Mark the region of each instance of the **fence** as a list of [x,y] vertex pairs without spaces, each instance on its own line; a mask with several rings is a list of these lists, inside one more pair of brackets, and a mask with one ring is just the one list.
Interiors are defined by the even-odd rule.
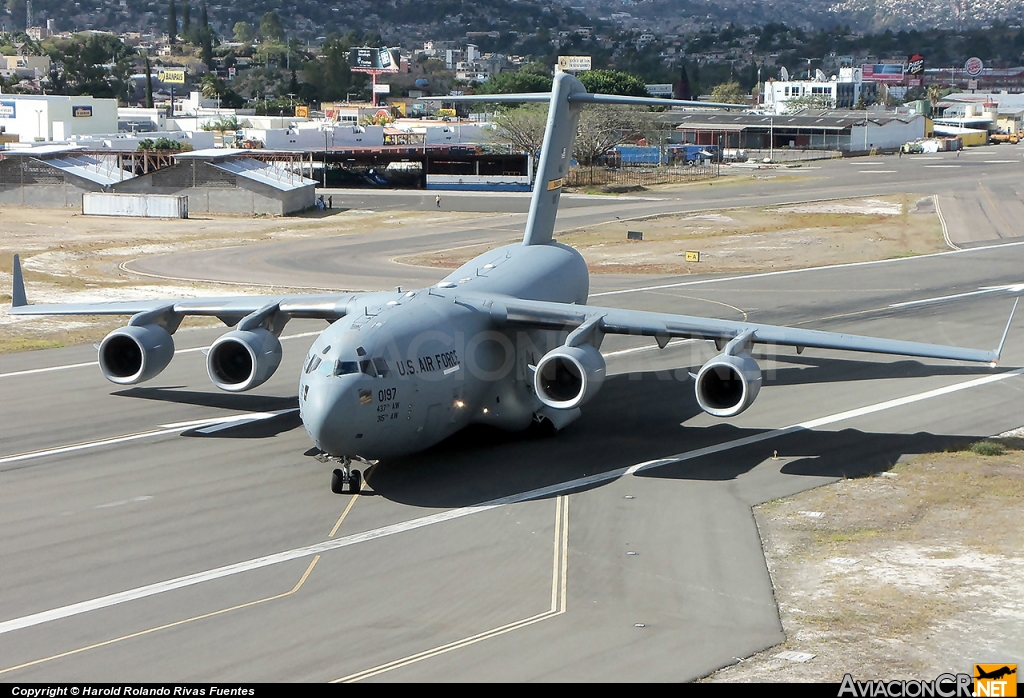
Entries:
[[565,183],[569,187],[600,186],[647,186],[663,184],[699,181],[719,176],[719,163],[707,162],[702,164],[666,167],[624,167],[620,168],[598,167],[577,167],[571,168]]

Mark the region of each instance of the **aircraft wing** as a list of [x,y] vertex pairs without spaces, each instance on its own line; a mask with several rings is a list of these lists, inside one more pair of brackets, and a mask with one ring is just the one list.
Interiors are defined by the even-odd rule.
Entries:
[[307,318],[335,320],[346,315],[348,304],[357,297],[352,294],[318,294],[263,296],[246,296],[126,301],[60,304],[28,304],[19,255],[13,257],[12,305],[8,312],[12,315],[135,315],[143,314],[184,317],[189,316],[211,316],[219,318],[228,325],[233,325],[250,315],[259,314],[282,313],[288,318]]
[[457,301],[489,313],[498,326],[587,331],[593,330],[603,333],[654,337],[662,347],[672,338],[714,340],[720,349],[728,342],[738,338],[754,343],[794,346],[799,351],[806,347],[954,360],[994,363],[998,360],[1013,316],[1012,311],[998,347],[993,351],[855,335],[738,321],[552,302],[521,300],[499,295],[487,296],[482,295]]
[[270,306],[276,305],[278,310],[293,318],[316,318],[334,320],[344,316],[349,302],[354,296],[350,294],[317,294],[311,295],[249,296],[103,302],[87,303],[13,305],[8,312],[12,315],[132,315],[157,311],[168,312],[183,316],[215,316],[233,324],[242,318]]

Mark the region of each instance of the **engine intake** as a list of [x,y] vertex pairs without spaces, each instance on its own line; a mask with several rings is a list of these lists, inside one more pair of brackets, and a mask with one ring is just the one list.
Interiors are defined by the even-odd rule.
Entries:
[[136,384],[153,378],[166,368],[174,355],[174,345],[172,335],[160,325],[148,324],[146,325],[131,325],[114,330],[105,337],[99,346],[98,359],[101,370],[106,378],[113,383],[124,385]]
[[545,354],[537,365],[534,377],[534,386],[536,394],[543,404],[553,409],[564,410],[573,409],[583,404],[597,392],[603,382],[605,375],[605,360],[598,350],[590,345],[572,347],[564,346],[555,349]]
[[282,356],[282,348],[279,340],[274,334],[262,327],[252,330],[235,330],[222,335],[212,345],[207,355],[207,368],[210,379],[220,389],[231,392],[242,392],[256,387],[262,384],[272,376],[280,364]]
[[758,393],[761,386],[762,376],[760,368],[756,361],[746,353],[736,355],[722,354],[710,360],[702,366],[696,377],[695,385],[696,397],[699,405],[705,412],[718,417],[730,417],[740,414],[752,404]]

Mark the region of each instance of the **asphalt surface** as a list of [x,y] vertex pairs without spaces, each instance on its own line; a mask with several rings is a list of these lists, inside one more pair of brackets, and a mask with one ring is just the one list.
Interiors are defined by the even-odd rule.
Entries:
[[[250,394],[218,393],[207,381],[202,352],[219,332],[193,329],[176,334],[180,353],[165,372],[142,387],[121,388],[101,379],[92,346],[0,356],[3,415],[0,437],[0,550],[4,592],[0,597],[0,681],[255,681],[360,679],[390,681],[649,681],[694,679],[784,639],[750,506],[845,477],[885,470],[900,457],[1022,426],[1024,319],[1016,318],[999,368],[808,350],[762,356],[766,384],[750,410],[724,423],[700,412],[686,371],[715,353],[704,343],[679,343],[657,352],[633,337],[605,340],[611,377],[577,423],[552,439],[471,429],[416,457],[377,465],[369,475],[370,495],[331,495],[328,467],[302,454],[311,446],[294,413],[297,374],[306,349],[323,323],[294,321],[285,331],[285,360],[274,378]],[[712,187],[656,201],[582,200],[560,214],[561,225],[664,209],[821,198],[904,190],[937,195],[952,240],[975,247],[940,255],[803,271],[711,279],[596,277],[593,304],[713,316],[984,348],[998,344],[1013,300],[1003,292],[894,308],[897,304],[1024,282],[1024,245],[1017,238],[1021,149],[1004,146],[984,152],[1016,155],[1016,163],[989,163],[970,150],[955,161],[888,157],[822,164],[804,179]],[[386,285],[411,285],[388,260],[398,252],[503,238],[516,213],[489,229],[324,239],[293,260],[289,243],[247,248],[241,274],[252,283],[292,271],[291,284],[348,288],[378,272]],[[192,254],[140,260],[180,275],[204,276]],[[363,255],[352,281],[343,265],[348,257],[338,244]],[[931,163],[960,165],[933,177]]]
[[[936,196],[953,245],[968,246],[994,239],[1011,239],[1024,236],[1024,147],[1004,145],[949,153],[899,157],[892,155],[846,160],[811,161],[800,166],[765,169],[742,167],[722,168],[730,174],[714,181],[618,197],[576,194],[563,194],[555,231],[656,215],[905,192]],[[387,224],[358,235],[344,235],[323,239],[286,241],[262,245],[256,250],[249,246],[153,256],[131,262],[130,269],[161,276],[247,284],[258,281],[279,286],[337,290],[387,290],[396,286],[419,287],[438,281],[446,272],[394,263],[395,256],[486,243],[497,244],[521,239],[530,199],[529,193],[504,193],[497,197],[480,192],[442,192],[442,206],[437,221],[408,230],[406,225]],[[358,190],[330,189],[339,216],[346,211],[437,211],[433,191]],[[445,212],[479,212],[479,218],[449,223],[443,218]]]

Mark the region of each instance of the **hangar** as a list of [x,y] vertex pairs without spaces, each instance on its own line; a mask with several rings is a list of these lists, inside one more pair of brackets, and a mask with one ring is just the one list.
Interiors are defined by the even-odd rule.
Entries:
[[90,151],[77,146],[57,145],[0,153],[0,204],[48,207],[81,207],[83,194],[91,192],[166,194],[188,197],[188,209],[195,213],[223,213],[285,215],[314,206],[316,181],[303,175],[303,164],[291,153],[278,158],[264,150],[257,156],[250,150],[213,149],[153,157],[140,153],[122,153],[107,151]]
[[902,114],[886,112],[843,111],[829,110],[805,110],[792,115],[730,114],[693,113],[677,115],[676,142],[701,145],[713,145],[727,148],[772,150],[784,148],[839,151],[845,154],[863,153],[872,150],[895,150],[905,143],[926,136],[927,118],[919,114]]

